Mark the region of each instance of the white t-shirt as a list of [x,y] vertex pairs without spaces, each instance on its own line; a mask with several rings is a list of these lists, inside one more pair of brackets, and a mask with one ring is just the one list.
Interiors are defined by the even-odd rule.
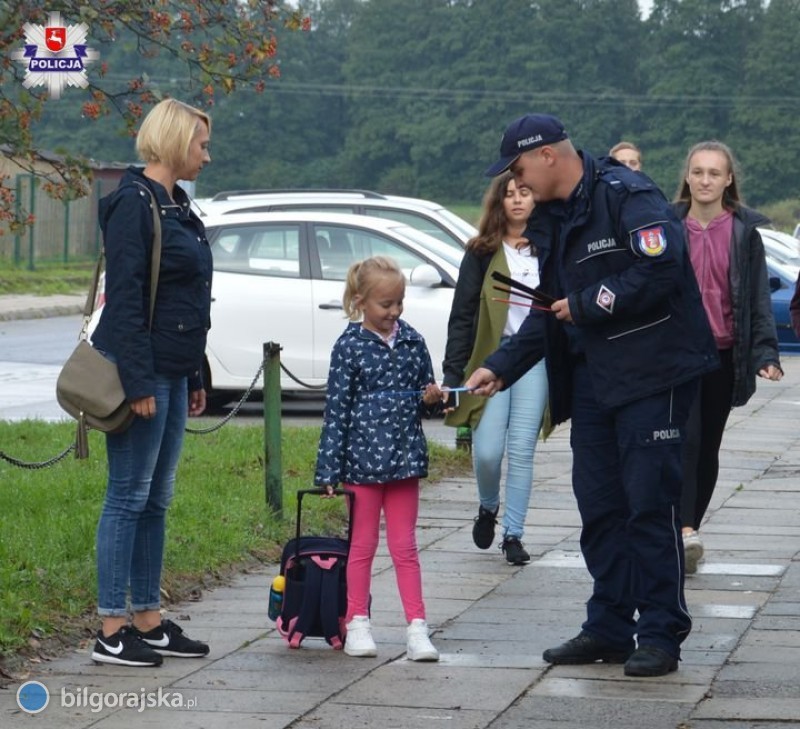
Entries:
[[[534,255],[530,246],[528,245],[519,250],[504,241],[503,246],[511,278],[516,281],[531,288],[537,288],[540,282],[538,258]],[[530,311],[530,307],[513,304],[508,304],[509,311],[503,333],[504,336],[511,336],[517,332]],[[520,296],[514,293],[507,297],[514,301],[518,301],[524,304],[531,304],[531,300]]]

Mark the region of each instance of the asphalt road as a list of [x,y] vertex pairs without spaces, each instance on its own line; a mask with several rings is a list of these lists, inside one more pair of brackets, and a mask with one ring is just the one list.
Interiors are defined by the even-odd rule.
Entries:
[[[82,316],[61,316],[48,318],[0,321],[0,420],[15,421],[30,419],[53,421],[68,419],[55,399],[55,385],[61,366],[73,349],[77,341],[82,321]],[[287,426],[309,426],[321,424],[325,400],[315,393],[308,396],[284,396],[282,403],[282,423]],[[429,438],[447,445],[454,445],[455,430],[445,426],[440,419],[425,420],[424,429]],[[263,418],[263,403],[257,401],[244,404],[231,423],[249,425]],[[234,403],[227,407],[212,413],[205,419],[210,423],[228,414]]]

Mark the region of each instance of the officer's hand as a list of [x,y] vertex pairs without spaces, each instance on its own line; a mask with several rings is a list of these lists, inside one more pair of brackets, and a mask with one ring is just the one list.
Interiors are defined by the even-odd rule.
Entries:
[[502,379],[497,377],[492,371],[486,368],[480,368],[475,370],[465,383],[465,386],[469,388],[473,394],[484,396],[491,396],[502,388]]
[[760,377],[774,381],[779,381],[783,375],[783,371],[778,367],[774,365],[769,365],[766,367],[761,369],[758,373]]
[[431,406],[439,402],[445,401],[446,397],[438,385],[434,382],[427,385],[423,393],[422,399],[425,405]]
[[572,323],[572,319],[568,299],[564,298],[556,301],[552,304],[551,309],[554,312],[557,319],[568,323]]

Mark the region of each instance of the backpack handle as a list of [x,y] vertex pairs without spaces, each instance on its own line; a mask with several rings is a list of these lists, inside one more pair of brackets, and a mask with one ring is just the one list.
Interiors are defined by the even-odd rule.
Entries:
[[[327,489],[323,487],[319,488],[303,489],[297,490],[297,507],[296,530],[296,549],[299,550],[301,531],[302,500],[305,495],[315,495],[322,496],[328,494]],[[338,489],[334,491],[334,496],[342,495],[348,499],[348,546],[352,539],[353,523],[352,515],[355,503],[355,493],[348,489]],[[295,558],[299,558],[299,552],[296,552]]]

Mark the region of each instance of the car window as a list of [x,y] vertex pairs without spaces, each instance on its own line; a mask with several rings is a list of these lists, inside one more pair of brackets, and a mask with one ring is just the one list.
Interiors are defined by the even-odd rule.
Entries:
[[342,226],[314,225],[314,237],[320,262],[323,279],[345,281],[348,268],[353,262],[377,255],[389,256],[395,260],[408,278],[413,268],[427,262],[423,257],[385,237],[363,229]]
[[298,224],[237,226],[220,230],[211,245],[215,269],[236,272],[248,272],[285,277],[299,278],[300,274],[299,251],[300,232]]
[[422,215],[394,209],[375,208],[365,207],[364,212],[366,215],[400,222],[436,238],[446,243],[453,245],[459,249],[463,249],[463,245],[458,237],[441,227],[432,220]]

